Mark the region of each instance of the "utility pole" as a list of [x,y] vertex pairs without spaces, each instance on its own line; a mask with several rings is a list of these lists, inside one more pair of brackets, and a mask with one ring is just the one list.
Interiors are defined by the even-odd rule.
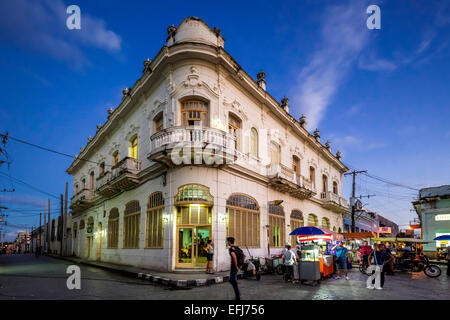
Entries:
[[60,210],[61,222],[61,226],[58,225],[58,229],[60,228],[61,231],[60,236],[60,256],[64,255],[63,254],[62,252],[63,248],[63,237],[64,223],[63,214],[64,210],[63,205],[64,207],[64,201],[63,194],[60,194],[61,206]]
[[44,229],[44,236],[45,236],[43,240],[44,240],[44,250],[46,253],[47,249],[46,239],[47,235],[46,230],[47,226],[46,219],[46,204],[44,201],[44,227],[43,225]]
[[353,176],[352,185],[352,196],[350,200],[351,206],[352,206],[351,211],[351,217],[352,223],[351,228],[351,232],[355,232],[355,179],[357,174],[366,173],[368,172],[366,170],[356,171],[355,170],[353,171],[348,173],[344,173],[344,175],[351,175]]
[[63,224],[63,232],[64,246],[63,244],[64,255],[67,255],[67,243],[65,238],[65,234],[67,230],[67,225],[66,227],[68,216],[67,217],[68,211],[67,213],[68,205],[68,182],[66,182],[65,191],[64,213]]
[[48,216],[47,233],[47,246],[49,252],[50,250],[50,199],[48,199]]
[[39,226],[39,249],[38,254],[41,254],[41,235],[42,223],[41,225],[42,212],[40,213]]

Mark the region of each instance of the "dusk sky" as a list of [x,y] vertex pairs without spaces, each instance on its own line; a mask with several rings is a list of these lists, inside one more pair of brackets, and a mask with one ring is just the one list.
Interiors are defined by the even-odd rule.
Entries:
[[[403,229],[415,216],[411,203],[420,188],[450,183],[450,1],[445,1],[227,1],[223,2],[201,1],[60,1],[0,0],[0,133],[72,155],[78,154],[89,136],[94,136],[97,124],[105,122],[108,109],[119,105],[124,87],[131,87],[142,73],[144,59],[153,58],[165,43],[168,25],[177,25],[187,16],[201,17],[210,27],[218,27],[225,39],[225,48],[252,78],[262,69],[266,74],[268,92],[279,101],[286,95],[289,99],[290,113],[298,119],[302,113],[307,117],[309,132],[320,129],[322,142],[331,141],[333,153],[341,150],[343,162],[351,169],[367,170],[371,175],[410,187],[396,187],[364,175],[357,177],[356,195],[377,195],[362,201],[368,209],[378,212],[400,224]],[[52,218],[57,216],[60,204],[54,197],[64,192],[65,183],[69,181],[69,198],[72,194],[72,178],[65,172],[72,159],[9,140],[5,148],[12,164],[0,166],[0,190],[15,188],[15,192],[0,192],[0,206],[8,206],[7,240],[12,240],[20,229],[39,225],[39,211],[50,196],[52,204]],[[76,3],[81,9],[81,30],[68,30],[66,26],[66,7]],[[368,30],[366,8],[373,3],[381,8],[381,30]],[[344,177],[344,196],[348,199],[351,192],[351,177]],[[16,178],[36,188],[19,183]]]

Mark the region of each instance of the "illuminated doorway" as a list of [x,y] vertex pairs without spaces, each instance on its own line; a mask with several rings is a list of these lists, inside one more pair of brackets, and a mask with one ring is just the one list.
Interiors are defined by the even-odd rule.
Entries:
[[202,268],[206,267],[207,259],[207,241],[212,239],[212,207],[213,203],[212,198],[207,187],[199,185],[186,185],[179,188],[179,191],[175,199],[175,203],[177,210],[177,216],[176,221],[177,225],[176,234],[176,267],[183,268]]

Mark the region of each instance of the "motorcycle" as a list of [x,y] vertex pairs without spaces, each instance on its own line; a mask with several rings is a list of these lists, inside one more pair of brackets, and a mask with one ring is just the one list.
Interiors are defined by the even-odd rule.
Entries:
[[419,272],[423,271],[428,277],[435,278],[441,276],[441,269],[436,265],[430,264],[428,256],[423,255],[419,255],[414,257],[413,256],[405,258],[396,258],[394,261],[394,268],[401,271],[406,271]]

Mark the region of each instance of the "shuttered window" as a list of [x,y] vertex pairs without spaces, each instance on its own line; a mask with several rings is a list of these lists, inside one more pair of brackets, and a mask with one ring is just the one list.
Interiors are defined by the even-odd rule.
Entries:
[[324,217],[323,219],[322,217],[322,227],[325,228],[330,229],[330,221],[329,219]]
[[[298,210],[292,210],[290,218],[290,226],[291,232],[295,230],[297,228],[303,227],[304,225],[304,221],[302,212]],[[291,245],[294,246],[297,242],[297,236],[291,236],[290,239]]]
[[282,206],[273,204],[274,203],[269,203],[269,214],[270,236],[270,247],[283,247],[286,240],[286,234],[285,219],[284,210]]
[[147,207],[147,219],[146,242],[146,248],[163,248],[163,220],[164,204],[164,200],[163,196],[161,192],[155,192],[149,196]]
[[119,212],[117,208],[114,208],[110,210],[108,222],[108,233],[107,244],[108,248],[118,248],[119,228]]
[[228,219],[227,232],[227,237],[234,237],[237,245],[251,247],[260,247],[260,213],[258,204],[255,200],[245,195],[239,194],[235,194],[230,196],[227,202],[227,207],[226,207]]
[[123,230],[124,237],[123,244],[123,248],[139,248],[139,242],[140,220],[140,207],[138,201],[131,201],[126,204],[124,215],[124,232]]

